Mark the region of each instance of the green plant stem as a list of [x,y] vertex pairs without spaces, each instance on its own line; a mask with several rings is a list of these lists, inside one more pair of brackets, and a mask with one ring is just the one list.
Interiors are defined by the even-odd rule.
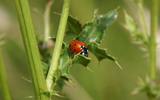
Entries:
[[42,93],[44,92],[42,91],[47,91],[46,85],[45,83],[45,79],[42,68],[40,57],[37,44],[36,38],[34,33],[34,29],[31,18],[28,2],[27,0],[14,0],[15,5],[17,12],[20,25],[22,37],[24,45],[26,52],[28,62],[29,66],[30,74],[32,79],[33,87],[35,92],[35,96],[36,100],[46,100],[51,99]]
[[151,80],[155,80],[156,78],[156,64],[155,60],[156,62],[155,57],[155,52],[156,48],[155,37],[157,25],[158,11],[158,3],[159,5],[158,0],[151,0],[152,4],[151,11],[151,29],[150,42],[150,46],[149,44],[150,52],[149,50],[150,54],[150,71],[149,75]]
[[137,3],[140,16],[143,30],[144,35],[143,33],[145,41],[147,44],[148,42],[148,36],[147,29],[146,25],[145,20],[143,9],[142,2],[138,2],[140,3]]
[[4,100],[11,100],[11,99],[8,86],[6,77],[5,72],[5,71],[2,59],[1,50],[0,51],[0,82],[2,94]]
[[50,13],[51,7],[53,3],[53,0],[49,0],[46,5],[45,11],[44,14],[44,28],[45,26],[44,31],[45,39],[43,40],[48,41],[50,34]]
[[61,51],[63,39],[64,37],[66,27],[68,16],[70,5],[70,0],[64,0],[64,3],[61,17],[60,22],[60,23],[57,35],[55,46],[52,58],[50,67],[48,75],[46,80],[46,84],[49,91],[51,91],[52,84],[54,83],[54,80],[53,80],[55,72],[58,66],[58,63]]

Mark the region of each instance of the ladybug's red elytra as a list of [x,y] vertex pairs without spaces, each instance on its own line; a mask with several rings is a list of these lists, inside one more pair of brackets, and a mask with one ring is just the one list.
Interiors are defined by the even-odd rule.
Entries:
[[80,54],[85,56],[88,57],[88,49],[87,49],[85,44],[82,42],[78,40],[73,40],[72,42],[71,40],[69,47],[70,45],[70,50],[74,52],[75,53],[80,53]]

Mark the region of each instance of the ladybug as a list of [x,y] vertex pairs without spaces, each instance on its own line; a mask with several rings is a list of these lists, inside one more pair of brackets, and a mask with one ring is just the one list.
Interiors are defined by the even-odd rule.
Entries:
[[74,52],[75,53],[80,53],[80,54],[85,56],[88,57],[88,49],[87,49],[85,44],[82,42],[78,40],[73,40],[72,42],[71,40],[69,47],[70,45],[70,50]]

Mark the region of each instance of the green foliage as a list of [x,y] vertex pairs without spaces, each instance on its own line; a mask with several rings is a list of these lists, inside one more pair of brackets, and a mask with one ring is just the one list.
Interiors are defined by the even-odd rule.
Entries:
[[145,83],[141,78],[140,81],[138,83],[139,87],[134,90],[133,93],[134,94],[136,94],[140,92],[144,92],[147,93],[147,94],[150,99],[150,100],[154,100],[160,96],[160,86],[157,84],[156,79],[156,56],[155,58],[156,52],[156,47],[155,36],[156,31],[155,31],[157,27],[156,28],[157,23],[158,13],[158,0],[152,0],[151,18],[151,32],[149,37],[148,34],[146,25],[143,12],[143,6],[142,1],[144,0],[134,0],[138,7],[139,12],[140,16],[140,20],[142,25],[143,31],[143,33],[142,33],[138,30],[138,26],[130,16],[126,13],[125,14],[125,18],[126,24],[125,22],[125,27],[131,34],[133,36],[136,38],[136,41],[140,41],[141,43],[146,45],[150,58],[149,79],[147,76]]
[[[66,32],[66,35],[72,35],[76,36],[75,39],[81,41],[85,43],[88,50],[96,56],[99,61],[100,61],[107,58],[108,59],[113,61],[121,68],[117,61],[116,60],[113,56],[109,55],[105,49],[99,48],[99,46],[102,41],[103,37],[105,33],[105,29],[112,23],[115,21],[118,15],[117,10],[113,10],[104,15],[97,15],[97,13],[94,13],[94,17],[92,21],[93,22],[87,22],[87,23],[83,25],[83,29],[81,23],[76,19],[70,16],[68,18],[68,24],[67,22],[68,28]],[[59,64],[55,74],[54,75],[54,81],[57,83],[54,83],[52,88],[54,89],[54,88],[57,84],[58,80],[63,80],[61,79],[71,82],[69,83],[73,83],[71,79],[69,77],[69,72],[72,65],[76,63],[82,64],[84,66],[88,69],[90,70],[87,66],[90,62],[92,60],[88,57],[86,57],[78,53],[78,54],[73,53],[69,48],[69,44],[67,44],[63,42],[62,47],[62,51],[59,60]],[[49,67],[47,63],[46,65],[43,61],[42,63],[44,67],[44,73],[46,77],[48,72]],[[50,38],[54,43],[56,40],[56,38]],[[55,93],[50,93],[53,95],[58,95]],[[62,88],[64,84],[61,84],[61,86]]]
[[136,88],[132,93],[132,94],[136,94],[142,92],[146,92],[149,97],[152,98],[156,98],[160,97],[160,84],[159,86],[155,80],[150,80],[149,77],[146,77],[146,81],[143,81],[143,80],[139,78],[139,82],[138,83],[139,87]]
[[67,21],[68,30],[66,32],[67,35],[77,35],[75,36],[79,35],[79,34],[82,30],[82,26],[79,21],[71,16],[68,16],[68,23]]
[[125,28],[130,32],[131,36],[133,36],[135,40],[136,41],[140,41],[142,43],[147,44],[147,43],[144,38],[144,35],[139,31],[138,26],[132,18],[133,17],[130,17],[125,11]]
[[104,35],[104,31],[107,27],[109,25],[113,22],[114,22],[118,15],[117,14],[117,10],[113,10],[104,15],[99,15],[95,16],[94,20],[91,22],[86,23],[83,27],[83,30],[77,38],[76,36],[76,40],[79,40],[83,42],[87,45],[88,45],[93,42],[98,42],[96,43],[100,44],[102,40]]
[[111,61],[115,61],[115,58],[111,56],[108,54],[107,55],[107,50],[105,49],[99,48],[99,44],[95,42],[94,42],[89,45],[88,46],[88,50],[94,54],[97,58],[99,61],[100,61],[107,58],[108,59],[113,60]]
[[60,54],[59,65],[58,70],[62,71],[61,72],[61,75],[59,76],[65,76],[63,77],[69,78],[69,70],[71,66],[72,63],[70,57],[68,56],[67,49],[66,49],[64,50],[63,51],[61,55]]
[[53,95],[61,97],[66,98],[66,97],[59,95],[55,90],[51,90],[51,92],[47,91],[43,92],[43,94],[49,97],[51,96],[49,95]]
[[44,63],[46,62],[41,61],[43,70],[45,77],[46,79],[49,69],[49,68],[48,64]]
[[88,50],[94,54],[100,62],[103,59],[107,58],[113,61],[116,61],[115,58],[106,53],[105,49],[99,49],[98,46],[102,41],[103,37],[105,33],[104,31],[109,25],[115,21],[118,15],[117,10],[113,10],[104,15],[96,15],[97,9],[94,14],[94,18],[92,22],[87,22],[83,27],[83,31],[74,39],[79,40],[83,42],[87,45]]
[[73,64],[77,63],[81,64],[86,67],[87,67],[87,66],[90,62],[91,61],[90,58],[88,58],[80,54],[76,54],[78,55],[75,55],[72,61]]

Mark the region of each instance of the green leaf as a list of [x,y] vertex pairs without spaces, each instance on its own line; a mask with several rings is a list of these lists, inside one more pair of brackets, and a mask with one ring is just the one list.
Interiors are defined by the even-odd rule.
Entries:
[[[98,59],[100,61],[107,58],[115,62],[121,68],[115,58],[106,53],[106,50],[98,47],[102,40],[104,35],[104,31],[107,27],[109,25],[113,22],[114,22],[117,17],[117,10],[113,10],[104,15],[96,15],[96,12],[98,11],[95,11],[93,22],[89,22],[84,25],[82,30],[82,28],[81,25],[78,20],[73,18],[70,15],[68,18],[68,29],[66,33],[66,34],[70,34],[78,36],[77,37],[76,39],[81,41],[85,43],[86,44],[89,51],[95,55]],[[91,59],[82,55],[78,53],[78,54],[73,53],[72,51],[68,49],[69,45],[67,43],[67,47],[63,41],[63,46],[62,44],[63,49],[60,56],[59,61],[59,65],[54,75],[54,81],[57,83],[53,84],[52,90],[53,89],[54,89],[55,85],[57,85],[58,81],[59,80],[63,79],[63,81],[65,80],[70,82],[71,84],[72,82],[72,81],[69,77],[69,72],[72,65],[73,64],[77,63],[81,64],[87,68],[88,70],[89,68],[87,67],[91,60]],[[56,38],[49,38],[55,42],[56,40]],[[53,94],[53,96],[56,92],[54,90]],[[64,85],[63,83],[62,86]]]
[[53,95],[54,95],[58,96],[57,92],[55,90],[51,90],[50,94]]
[[104,35],[104,31],[107,27],[109,25],[114,22],[117,17],[117,10],[113,10],[104,15],[99,15],[95,17],[97,18],[94,18],[93,22],[89,22],[87,23],[83,26],[83,30],[80,35],[75,39],[78,40],[79,40],[83,42],[87,45],[93,42],[101,43],[102,40]]
[[53,95],[65,98],[67,98],[67,97],[60,95],[54,90],[51,90],[50,94]]
[[62,71],[62,76],[64,76],[68,78],[69,78],[69,72],[72,62],[71,64],[71,59],[68,54],[67,49],[63,50],[62,54],[60,56],[58,69]]
[[82,26],[80,22],[76,19],[71,16],[68,16],[68,20],[67,24],[68,28],[66,32],[66,35],[74,35],[78,36],[81,32],[82,30]]
[[60,91],[61,90],[62,90],[64,86],[64,85],[68,85],[64,82],[66,81],[62,79],[58,79],[60,80],[57,80],[57,85]]
[[145,92],[149,97],[156,98],[160,97],[160,85],[158,84],[157,83],[155,80],[150,80],[149,77],[146,77],[146,79],[144,82],[140,77],[138,82],[138,86],[135,90],[134,88],[134,91],[132,91],[132,94],[136,94],[141,92]]
[[125,14],[125,20],[126,24],[125,22],[125,28],[131,32],[135,32],[133,31],[137,30],[138,27],[137,24],[136,25],[134,21],[126,12]]
[[[57,83],[59,79],[60,81],[62,79],[67,81],[71,83],[72,85],[72,81],[69,77],[69,71],[72,64],[72,60],[70,56],[70,53],[67,51],[69,51],[67,48],[63,50],[60,56],[58,69],[57,69],[54,78],[55,76],[55,80]],[[54,86],[53,87],[54,89]]]
[[80,54],[76,54],[78,55],[75,55],[72,61],[73,64],[77,63],[81,64],[86,67],[87,67],[87,66],[90,62],[91,61],[90,58],[84,56]]
[[[87,45],[88,50],[96,56],[99,61],[100,61],[107,58],[108,59],[109,59],[113,61],[122,69],[120,65],[118,63],[116,59],[112,56],[108,54],[107,54],[105,49],[100,49],[98,46],[101,42],[105,33],[104,34],[104,30],[108,27],[107,26],[113,23],[116,19],[118,15],[117,10],[116,8],[115,10],[113,10],[104,15],[96,15],[97,13],[97,9],[94,13],[94,17],[93,22],[89,22],[87,23],[83,26],[83,30],[79,36],[75,38],[77,39],[75,40],[79,40],[83,42]],[[85,59],[81,62],[79,63],[83,64],[83,61],[84,63],[86,59]]]
[[71,81],[71,79],[69,79],[69,72],[71,65],[77,63],[81,64],[86,67],[87,67],[87,66],[90,62],[90,58],[88,58],[80,54],[76,54],[73,58],[72,60],[71,57],[71,56],[69,52],[67,51],[70,51],[66,48],[67,49],[63,50],[62,54],[60,56],[58,70],[57,69],[55,77],[58,78],[64,78],[62,79],[67,78],[65,80],[69,81],[70,83]]
[[143,42],[141,43],[148,44],[145,42],[144,35],[139,31],[138,26],[132,18],[133,17],[130,17],[125,11],[125,28],[130,32],[131,36],[135,37],[136,42],[137,40]]
[[55,76],[56,80],[58,80],[62,75],[62,71],[59,69],[57,69],[54,76]]
[[46,79],[49,69],[49,65],[42,61],[41,60],[43,71]]
[[112,60],[113,61],[122,69],[120,65],[118,63],[116,59],[112,56],[108,54],[106,49],[99,48],[99,44],[95,42],[93,42],[89,45],[88,46],[88,50],[94,54],[97,58],[99,61],[100,61],[107,58],[108,59]]
[[42,93],[44,94],[48,97],[50,97],[50,95],[53,95],[65,98],[67,98],[67,97],[59,95],[55,90],[51,90],[51,92],[47,91],[46,91]]

